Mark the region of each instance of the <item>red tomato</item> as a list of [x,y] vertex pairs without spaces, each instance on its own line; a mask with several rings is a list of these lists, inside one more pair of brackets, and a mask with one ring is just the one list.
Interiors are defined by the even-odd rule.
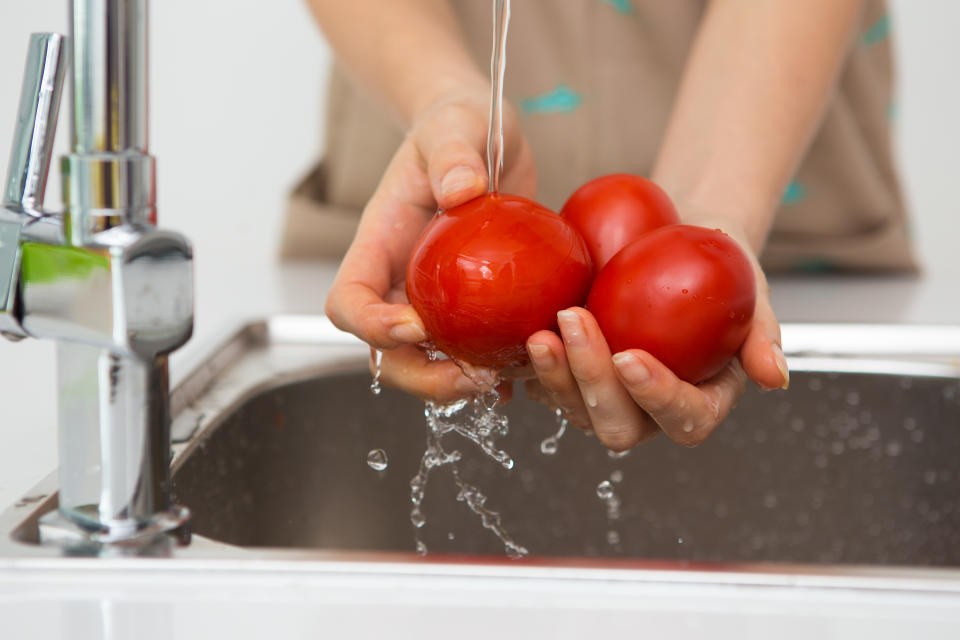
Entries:
[[655,183],[645,178],[629,174],[612,174],[591,180],[576,190],[561,209],[561,213],[580,233],[586,242],[597,272],[624,246],[644,233],[660,226],[679,223],[677,211],[666,193]]
[[756,286],[751,263],[737,243],[719,230],[687,225],[672,225],[653,230],[625,247],[599,272],[589,295],[587,307],[594,315],[613,353],[633,348],[645,350],[660,360],[682,379],[696,384],[716,374],[738,351],[750,329],[756,297]]
[[538,330],[556,328],[556,311],[584,303],[592,277],[592,267],[586,246],[574,228],[560,216],[533,201],[513,195],[488,194],[438,214],[428,225],[413,252],[407,269],[406,286],[408,298],[422,319],[433,343],[447,355],[476,365],[498,367],[526,360],[525,340]]

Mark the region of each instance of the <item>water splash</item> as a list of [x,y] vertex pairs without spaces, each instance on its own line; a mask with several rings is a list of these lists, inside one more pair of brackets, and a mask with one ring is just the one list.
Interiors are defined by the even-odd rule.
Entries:
[[606,480],[600,482],[598,486],[596,491],[597,495],[601,500],[605,501],[611,498],[614,494],[614,490],[612,485],[610,481]]
[[373,449],[368,452],[366,461],[369,467],[377,471],[383,471],[387,469],[388,465],[388,460],[386,452],[382,449]]
[[556,432],[543,440],[540,444],[540,450],[543,455],[553,456],[558,452],[559,440],[563,437],[569,424],[562,410],[558,408],[555,412],[558,427]]
[[[596,494],[605,508],[607,520],[611,524],[619,520],[621,515],[620,508],[621,503],[616,491],[613,483],[622,481],[622,471],[614,471],[609,480],[603,480],[597,485]],[[621,551],[620,542],[620,534],[616,529],[612,528],[606,532],[606,542],[617,551]]]
[[603,480],[597,485],[596,494],[606,508],[606,515],[609,520],[619,520],[621,515],[620,510],[621,503],[619,497],[616,493],[613,483],[609,480]]
[[[506,435],[509,427],[507,418],[496,411],[500,397],[496,390],[500,378],[493,372],[458,362],[464,373],[483,390],[470,402],[462,401],[446,405],[426,402],[427,445],[417,473],[411,481],[411,521],[413,525],[418,553],[426,554],[427,549],[419,534],[426,522],[422,505],[430,472],[442,466],[449,466],[458,489],[457,500],[465,503],[481,520],[483,526],[494,533],[503,543],[507,554],[511,557],[527,556],[527,549],[515,543],[503,527],[498,513],[486,507],[487,497],[477,488],[463,481],[456,466],[461,457],[457,450],[448,453],[443,449],[442,440],[447,433],[455,433],[478,446],[483,453],[508,470],[513,469],[514,461],[507,453],[496,446],[496,440]],[[506,63],[505,50],[510,14],[510,0],[493,0],[493,43],[491,61],[491,95],[487,150],[489,181],[489,192],[498,193],[503,170],[503,81]],[[422,345],[431,361],[445,356],[432,345]]]
[[380,395],[382,390],[381,381],[383,352],[379,349],[374,349],[374,360],[375,370],[370,387],[371,392],[375,395]]
[[[461,478],[457,465],[462,456],[458,450],[446,451],[443,447],[443,436],[453,433],[476,445],[482,452],[508,470],[514,467],[513,459],[496,445],[496,440],[508,434],[509,424],[507,418],[496,411],[499,396],[495,390],[495,385],[491,385],[471,400],[461,400],[448,404],[426,403],[424,412],[427,428],[427,444],[417,473],[410,481],[412,509],[409,516],[414,529],[417,550],[426,553],[427,547],[419,535],[427,520],[422,508],[429,477],[433,470],[446,466],[450,468],[454,482],[458,489],[457,500],[466,504],[472,512],[479,516],[483,527],[489,530],[501,540],[508,556],[517,558],[528,554],[528,550],[514,541],[502,524],[500,515],[486,506],[487,498],[480,489],[466,482]],[[434,360],[438,354],[428,354]]]
[[507,530],[502,526],[500,514],[485,507],[488,498],[476,487],[463,481],[460,477],[457,469],[453,467],[452,471],[454,479],[459,489],[457,500],[466,503],[472,511],[480,517],[482,526],[495,534],[503,542],[507,556],[514,558],[519,558],[528,555],[529,551],[524,547],[516,543]]

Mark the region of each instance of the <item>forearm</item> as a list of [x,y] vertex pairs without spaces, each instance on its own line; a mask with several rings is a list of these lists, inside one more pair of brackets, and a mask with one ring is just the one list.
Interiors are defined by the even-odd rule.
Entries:
[[472,60],[451,8],[446,0],[308,0],[311,10],[336,53],[361,84],[393,110],[405,125],[409,126],[425,108],[442,95],[469,85],[480,85],[486,82],[485,76]]
[[652,176],[677,202],[682,214],[695,221],[719,218],[741,225],[755,251],[760,252],[783,192],[801,160],[830,97],[862,8],[861,0],[806,0],[797,3],[778,0],[711,0],[693,46]]

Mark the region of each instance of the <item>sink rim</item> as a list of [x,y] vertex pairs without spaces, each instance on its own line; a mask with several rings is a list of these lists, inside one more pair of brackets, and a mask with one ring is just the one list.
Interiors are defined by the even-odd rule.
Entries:
[[[373,552],[299,549],[239,548],[198,537],[197,544],[172,550],[172,558],[100,558],[97,563],[62,556],[60,549],[20,543],[11,536],[56,506],[56,469],[15,504],[0,513],[0,570],[69,570],[114,569],[236,572],[413,576],[467,576],[531,580],[548,578],[568,580],[849,589],[960,594],[960,568],[913,566],[792,564],[780,563],[699,563],[657,560],[535,557],[516,561],[498,557],[433,554],[423,559],[414,552]],[[324,316],[277,316],[243,324],[189,367],[188,373],[176,380],[171,396],[174,421],[188,413],[220,383],[242,367],[242,360],[251,350],[279,345],[311,346],[300,361],[287,371],[267,370],[257,381],[240,376],[222,399],[217,414],[175,446],[174,470],[229,413],[232,407],[262,390],[327,372],[363,367],[370,348],[356,338],[338,330]],[[784,350],[794,371],[849,372],[960,378],[960,326],[783,323]],[[821,337],[832,331],[830,339]]]

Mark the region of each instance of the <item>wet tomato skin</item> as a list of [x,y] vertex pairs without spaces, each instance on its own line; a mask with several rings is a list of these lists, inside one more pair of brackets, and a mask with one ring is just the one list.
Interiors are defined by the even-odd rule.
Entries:
[[699,383],[717,374],[738,351],[750,330],[756,298],[756,285],[750,261],[736,242],[721,231],[688,225],[670,225],[648,232],[621,250],[597,275],[587,300],[587,308],[595,317],[613,353],[635,348],[647,351],[667,366],[680,378],[691,383]]
[[592,264],[584,241],[569,223],[552,211],[526,198],[501,194],[489,194],[437,214],[427,226],[411,256],[406,273],[407,296],[424,323],[431,341],[448,356],[480,366],[499,367],[527,360],[525,345],[527,338],[539,330],[556,328],[556,313],[563,308],[584,304],[592,278]]
[[679,216],[669,196],[655,183],[640,176],[629,174],[611,174],[594,179],[584,184],[573,193],[561,209],[561,213],[580,233],[586,242],[597,271],[601,269],[619,250],[646,232],[661,226],[679,223]]

